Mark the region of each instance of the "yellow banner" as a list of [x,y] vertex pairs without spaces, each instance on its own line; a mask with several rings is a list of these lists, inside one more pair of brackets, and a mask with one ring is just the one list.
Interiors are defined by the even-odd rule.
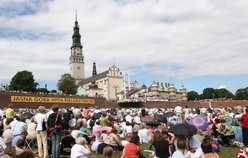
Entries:
[[94,104],[95,102],[95,100],[93,99],[87,99],[71,98],[65,98],[49,97],[39,97],[23,96],[11,96],[11,102],[28,102],[45,103],[61,103],[78,104]]

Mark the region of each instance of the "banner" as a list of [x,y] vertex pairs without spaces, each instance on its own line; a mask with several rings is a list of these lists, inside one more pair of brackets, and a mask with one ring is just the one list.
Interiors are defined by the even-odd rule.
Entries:
[[11,96],[11,102],[26,102],[43,103],[61,103],[78,104],[94,104],[95,102],[95,100],[93,99],[88,99],[72,98],[65,98],[49,97],[40,97],[24,96]]

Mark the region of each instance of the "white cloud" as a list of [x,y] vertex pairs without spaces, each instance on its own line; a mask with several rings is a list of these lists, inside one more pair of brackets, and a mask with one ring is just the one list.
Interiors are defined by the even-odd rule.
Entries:
[[217,88],[220,89],[227,89],[227,85],[221,85]]
[[[33,1],[21,1],[18,4],[11,1],[17,8],[17,12],[9,11],[16,16],[8,16],[8,12],[0,16],[1,27],[5,32],[0,31],[0,44],[1,60],[0,65],[3,69],[0,73],[0,80],[10,78],[18,71],[25,69],[32,71],[38,80],[58,80],[61,74],[69,71],[68,60],[70,51],[72,31],[75,18],[75,10],[77,10],[79,24],[81,33],[86,66],[86,77],[91,74],[93,61],[96,61],[98,72],[104,71],[114,62],[122,70],[129,72],[133,75],[137,74],[141,71],[150,76],[155,75],[164,78],[171,77],[181,79],[206,75],[222,75],[226,76],[248,74],[247,60],[248,40],[248,31],[246,27],[248,25],[248,21],[245,15],[248,14],[248,2],[244,1],[235,2],[230,0],[214,1],[202,0],[204,1],[193,0],[189,1],[169,0],[119,1],[110,0],[100,1],[88,1],[84,0],[63,1],[55,0],[53,1],[45,1],[36,8]],[[4,1],[0,1],[1,8],[11,8]],[[28,3],[26,14],[23,10]]]

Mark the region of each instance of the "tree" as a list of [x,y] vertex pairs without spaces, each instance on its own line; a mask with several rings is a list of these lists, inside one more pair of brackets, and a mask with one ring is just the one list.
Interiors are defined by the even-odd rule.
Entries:
[[75,81],[73,77],[69,74],[67,73],[63,75],[62,75],[60,80],[59,80],[57,85],[58,89],[59,90],[63,92],[65,94],[76,94],[77,90],[77,86]]
[[215,89],[215,94],[216,94],[215,98],[221,98],[230,99],[234,98],[234,96],[231,92],[224,88],[220,88],[222,89]]
[[191,91],[187,93],[187,99],[190,101],[198,100],[200,96],[199,95],[196,91]]
[[237,90],[235,94],[235,99],[238,100],[248,100],[248,87],[244,88],[242,90],[242,88]]
[[55,89],[51,90],[51,93],[57,93],[57,90],[53,90]]
[[32,72],[25,70],[21,71],[17,72],[17,73],[12,79],[10,83],[9,88],[11,90],[18,91],[35,92],[36,90],[36,86],[37,88],[38,83],[36,83],[33,75]]
[[44,93],[45,94],[49,93],[48,89],[46,88],[38,88],[37,91],[38,92]]
[[203,90],[202,99],[212,99],[216,98],[215,89],[213,88],[206,88]]

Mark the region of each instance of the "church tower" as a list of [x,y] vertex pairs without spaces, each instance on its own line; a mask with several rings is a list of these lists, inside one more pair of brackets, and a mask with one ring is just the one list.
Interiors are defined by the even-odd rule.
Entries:
[[71,53],[69,60],[70,72],[71,76],[76,80],[76,84],[78,84],[78,82],[84,79],[84,72],[85,74],[84,65],[83,47],[81,43],[81,36],[79,32],[79,27],[77,19],[77,13],[76,15],[75,24],[74,24],[72,40]]

